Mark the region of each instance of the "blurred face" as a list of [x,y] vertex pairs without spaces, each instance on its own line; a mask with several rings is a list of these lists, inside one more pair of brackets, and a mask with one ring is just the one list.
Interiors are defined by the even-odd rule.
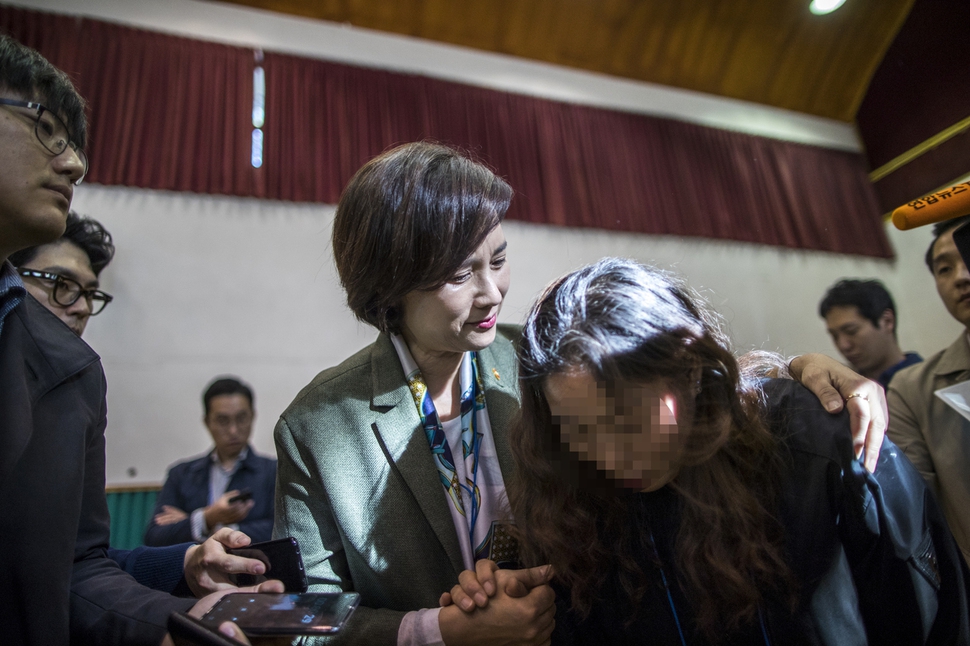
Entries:
[[[17,250],[55,240],[63,233],[73,193],[73,182],[83,175],[83,164],[71,147],[56,157],[43,147],[34,132],[36,117],[32,110],[3,104],[0,108],[0,259]],[[27,99],[0,88],[0,97],[19,100]]]
[[932,267],[938,293],[947,309],[952,316],[970,330],[970,276],[953,240],[954,228],[942,234],[934,244],[932,258]]
[[839,351],[856,371],[867,377],[881,372],[887,362],[891,364],[898,351],[894,335],[894,318],[891,311],[886,310],[880,318],[878,327],[860,313],[857,306],[835,306],[830,309],[825,318],[828,331]]
[[584,369],[552,375],[546,380],[543,390],[549,404],[554,424],[559,425],[561,442],[583,461],[595,463],[596,468],[625,488],[646,491],[658,490],[676,476],[680,444],[676,399],[668,385],[662,382],[640,383],[622,382],[598,383],[588,371]]
[[481,350],[491,344],[495,337],[497,318],[510,283],[510,273],[506,258],[506,241],[500,224],[490,233],[479,247],[467,259],[451,280],[435,290],[415,290],[406,295],[402,303],[402,334],[419,365],[422,357]]
[[255,414],[247,397],[241,394],[230,394],[213,397],[210,401],[209,412],[203,420],[212,436],[218,456],[223,460],[235,459],[247,444],[251,433]]
[[[99,281],[92,268],[87,254],[79,247],[70,241],[64,240],[40,247],[36,256],[22,268],[57,274],[77,282],[85,289],[95,289],[99,287]],[[24,276],[23,281],[28,292],[74,331],[78,336],[82,335],[91,313],[91,303],[83,296],[70,306],[63,306],[55,302],[53,295],[53,282]]]

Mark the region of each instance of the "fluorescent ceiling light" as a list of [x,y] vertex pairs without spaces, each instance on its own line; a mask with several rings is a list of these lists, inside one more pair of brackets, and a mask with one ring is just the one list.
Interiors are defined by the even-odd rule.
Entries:
[[809,8],[812,13],[816,15],[822,15],[830,13],[841,7],[845,0],[812,0]]

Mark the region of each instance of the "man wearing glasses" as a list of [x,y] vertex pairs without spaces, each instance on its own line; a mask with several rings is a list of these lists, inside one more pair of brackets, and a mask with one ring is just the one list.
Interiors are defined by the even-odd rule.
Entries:
[[[74,188],[86,174],[84,103],[65,75],[35,52],[0,34],[0,541],[0,633],[5,644],[159,644],[165,633],[164,626],[169,612],[192,608],[195,600],[181,599],[140,586],[106,557],[109,522],[104,486],[105,381],[99,357],[27,292],[9,257],[23,248],[55,242],[64,233]],[[27,275],[26,281],[47,282],[54,303],[67,303],[74,295],[64,271],[38,271],[41,276]],[[97,293],[83,290],[77,298],[95,305]],[[213,604],[214,594],[194,605],[197,611]],[[277,581],[263,589],[283,590]]]
[[89,317],[99,314],[114,298],[98,289],[100,273],[113,257],[114,249],[110,234],[95,220],[84,218],[72,211],[68,213],[65,234],[55,242],[28,248],[12,254],[9,259],[23,280],[27,292],[65,323],[76,335],[82,336]]

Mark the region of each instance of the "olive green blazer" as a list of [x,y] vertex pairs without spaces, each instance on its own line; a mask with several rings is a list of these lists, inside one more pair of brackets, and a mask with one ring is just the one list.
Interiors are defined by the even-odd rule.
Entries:
[[[299,540],[311,591],[357,591],[361,596],[361,605],[339,639],[340,643],[395,644],[400,620],[406,611],[437,607],[440,594],[452,588],[463,566],[459,543],[441,484],[403,370],[388,335],[382,334],[374,343],[335,367],[322,372],[294,398],[274,429],[278,458],[274,537],[294,536]],[[506,484],[512,473],[509,433],[520,406],[514,345],[519,328],[499,325],[496,341],[479,353],[479,365],[495,445]]]

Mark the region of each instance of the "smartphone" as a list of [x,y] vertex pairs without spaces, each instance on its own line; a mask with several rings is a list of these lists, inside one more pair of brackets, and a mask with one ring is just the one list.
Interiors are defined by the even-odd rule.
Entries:
[[239,642],[218,632],[218,624],[212,625],[183,613],[174,612],[170,615],[167,624],[168,632],[176,646],[241,646]]
[[308,584],[298,542],[293,536],[280,539],[252,544],[246,547],[228,549],[227,552],[234,555],[261,560],[266,566],[266,575],[235,574],[235,583],[239,586],[247,586],[254,585],[268,579],[280,579],[283,583],[287,592],[303,592],[307,590]]
[[246,501],[252,498],[253,495],[251,490],[247,489],[242,489],[235,495],[229,498],[228,501],[230,504],[238,502]]
[[359,603],[359,593],[258,593],[254,594],[232,593],[224,596],[202,619],[204,625],[216,627],[225,621],[234,621],[246,634],[259,635],[326,635],[339,633]]

